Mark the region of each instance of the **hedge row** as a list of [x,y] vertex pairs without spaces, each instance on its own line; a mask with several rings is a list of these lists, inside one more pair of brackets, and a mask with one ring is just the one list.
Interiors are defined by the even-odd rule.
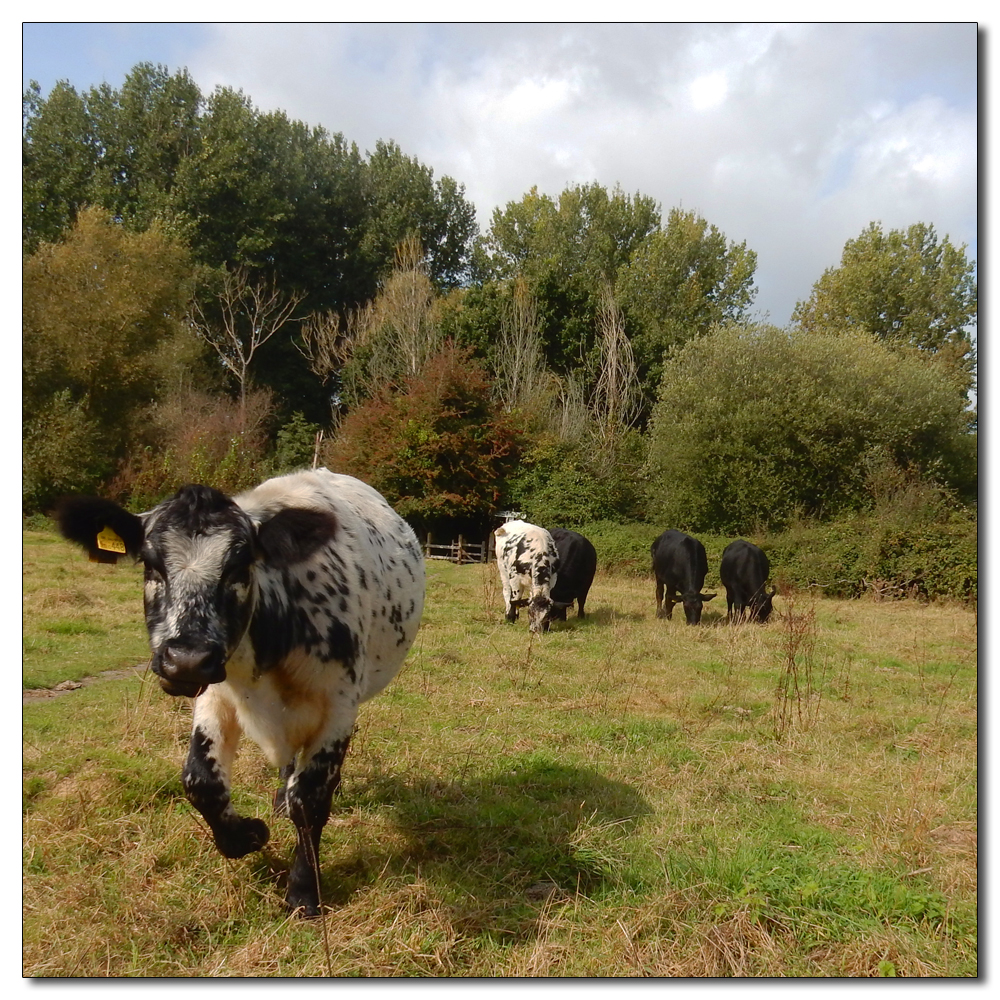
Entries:
[[[943,521],[906,525],[890,523],[871,515],[859,515],[827,522],[800,523],[780,533],[746,537],[763,548],[771,562],[771,580],[781,588],[819,588],[826,596],[855,597],[871,591],[886,597],[956,598],[974,603],[978,598],[978,525],[974,514],[962,511]],[[579,530],[596,545],[601,570],[616,574],[646,576],[651,573],[650,545],[664,528],[647,524],[615,524],[609,521],[591,522]],[[705,546],[710,566],[705,588],[720,588],[718,569],[723,549],[734,537],[697,534]]]

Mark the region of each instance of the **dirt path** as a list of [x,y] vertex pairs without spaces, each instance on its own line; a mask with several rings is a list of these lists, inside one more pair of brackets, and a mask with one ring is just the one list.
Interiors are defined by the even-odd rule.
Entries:
[[104,671],[95,676],[89,676],[77,681],[73,680],[63,681],[51,688],[31,689],[22,689],[22,705],[30,703],[41,699],[54,698],[90,685],[102,680],[124,678],[146,669],[146,664],[140,664],[135,667],[115,669]]

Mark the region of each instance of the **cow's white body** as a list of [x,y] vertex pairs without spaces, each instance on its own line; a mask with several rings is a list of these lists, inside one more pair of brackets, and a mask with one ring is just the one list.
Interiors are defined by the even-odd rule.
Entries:
[[518,608],[528,606],[530,631],[542,631],[548,628],[548,617],[551,606],[551,589],[557,578],[559,562],[555,544],[548,530],[521,520],[511,520],[495,531],[495,547],[498,569],[501,580],[507,621],[516,621]]
[[[234,714],[244,732],[259,746],[274,766],[284,766],[299,752],[311,753],[330,733],[347,734],[352,730],[359,705],[382,690],[398,672],[415,637],[424,602],[424,576],[420,548],[412,531],[377,491],[357,479],[320,469],[273,479],[232,499],[257,522],[286,507],[330,508],[348,537],[336,546],[342,557],[334,586],[349,593],[330,595],[334,601],[346,601],[347,609],[336,612],[359,638],[359,655],[353,667],[354,677],[337,661],[325,663],[301,650],[292,650],[277,669],[260,673],[248,633],[227,665],[227,681],[210,686],[196,701],[195,726],[215,715],[225,717]],[[319,594],[329,583],[330,554],[322,549],[309,560],[279,574],[261,566],[257,576],[259,591],[257,614],[291,613],[287,591],[289,573],[306,594]],[[322,624],[323,605],[313,604],[309,613]]]

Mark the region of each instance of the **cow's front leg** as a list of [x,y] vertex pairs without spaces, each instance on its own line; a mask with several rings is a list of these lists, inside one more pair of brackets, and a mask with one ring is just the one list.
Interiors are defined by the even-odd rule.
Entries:
[[675,593],[674,587],[668,585],[666,588],[666,594],[664,600],[665,617],[669,620],[672,620],[672,614],[675,604],[679,602],[679,595]]
[[188,799],[204,818],[211,829],[216,846],[226,858],[239,858],[263,847],[269,839],[269,829],[261,819],[238,816],[232,805],[230,797],[230,774],[241,731],[232,707],[215,695],[211,688],[196,700],[193,727],[187,760],[182,772],[182,782]]
[[297,844],[294,859],[289,874],[285,901],[289,909],[307,917],[319,916],[320,892],[319,848],[322,831],[330,812],[332,797],[340,784],[341,766],[348,747],[349,736],[327,743],[309,759],[299,771],[291,776],[286,787],[285,800],[288,814],[297,829]]
[[510,623],[516,622],[518,617],[517,602],[517,594],[512,586],[504,585],[504,598],[506,607],[505,612],[505,620]]
[[669,617],[668,613],[663,609],[664,585],[661,581],[657,580],[656,585],[656,602],[657,606],[656,617],[659,618]]

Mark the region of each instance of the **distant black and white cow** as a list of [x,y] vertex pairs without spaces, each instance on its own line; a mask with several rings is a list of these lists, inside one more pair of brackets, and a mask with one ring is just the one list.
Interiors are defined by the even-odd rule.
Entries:
[[772,612],[772,600],[778,591],[774,588],[768,593],[766,587],[770,567],[768,558],[761,548],[744,540],[738,540],[729,544],[723,552],[720,568],[720,578],[727,591],[728,617],[730,621],[740,621],[747,617],[759,623],[765,623]]
[[[695,625],[700,622],[703,603],[712,599],[717,595],[701,593],[708,567],[705,549],[701,542],[679,531],[667,529],[651,544],[652,566],[656,581],[657,617],[671,618],[674,605],[677,601],[675,594],[679,594],[684,610],[687,624]],[[667,598],[664,604],[664,590]]]
[[510,520],[495,531],[495,549],[505,605],[505,617],[508,622],[517,621],[519,607],[527,607],[530,632],[548,631],[552,607],[551,590],[559,575],[559,555],[552,537],[546,529],[520,520]]
[[275,811],[288,814],[297,829],[297,845],[286,891],[287,907],[308,917],[319,914],[318,848],[360,704],[383,689],[398,671],[414,639],[423,609],[425,580],[422,552],[411,529],[375,490],[355,478],[318,469],[272,479],[232,499],[210,487],[191,484],[143,515],[132,515],[108,500],[77,497],[64,501],[57,512],[62,533],[104,562],[124,553],[144,563],[144,608],[151,649],[151,668],[168,694],[195,698],[192,735],[182,779],[187,797],[204,817],[223,856],[236,859],[265,846],[270,830],[261,819],[238,816],[230,800],[230,772],[242,732],[248,734],[281,772],[282,785],[275,797]]
[[552,607],[549,620],[566,620],[567,610],[576,599],[579,618],[585,617],[584,605],[596,572],[597,556],[594,546],[587,538],[572,530],[561,528],[554,528],[549,532],[556,546],[559,560],[558,577],[550,592]]

